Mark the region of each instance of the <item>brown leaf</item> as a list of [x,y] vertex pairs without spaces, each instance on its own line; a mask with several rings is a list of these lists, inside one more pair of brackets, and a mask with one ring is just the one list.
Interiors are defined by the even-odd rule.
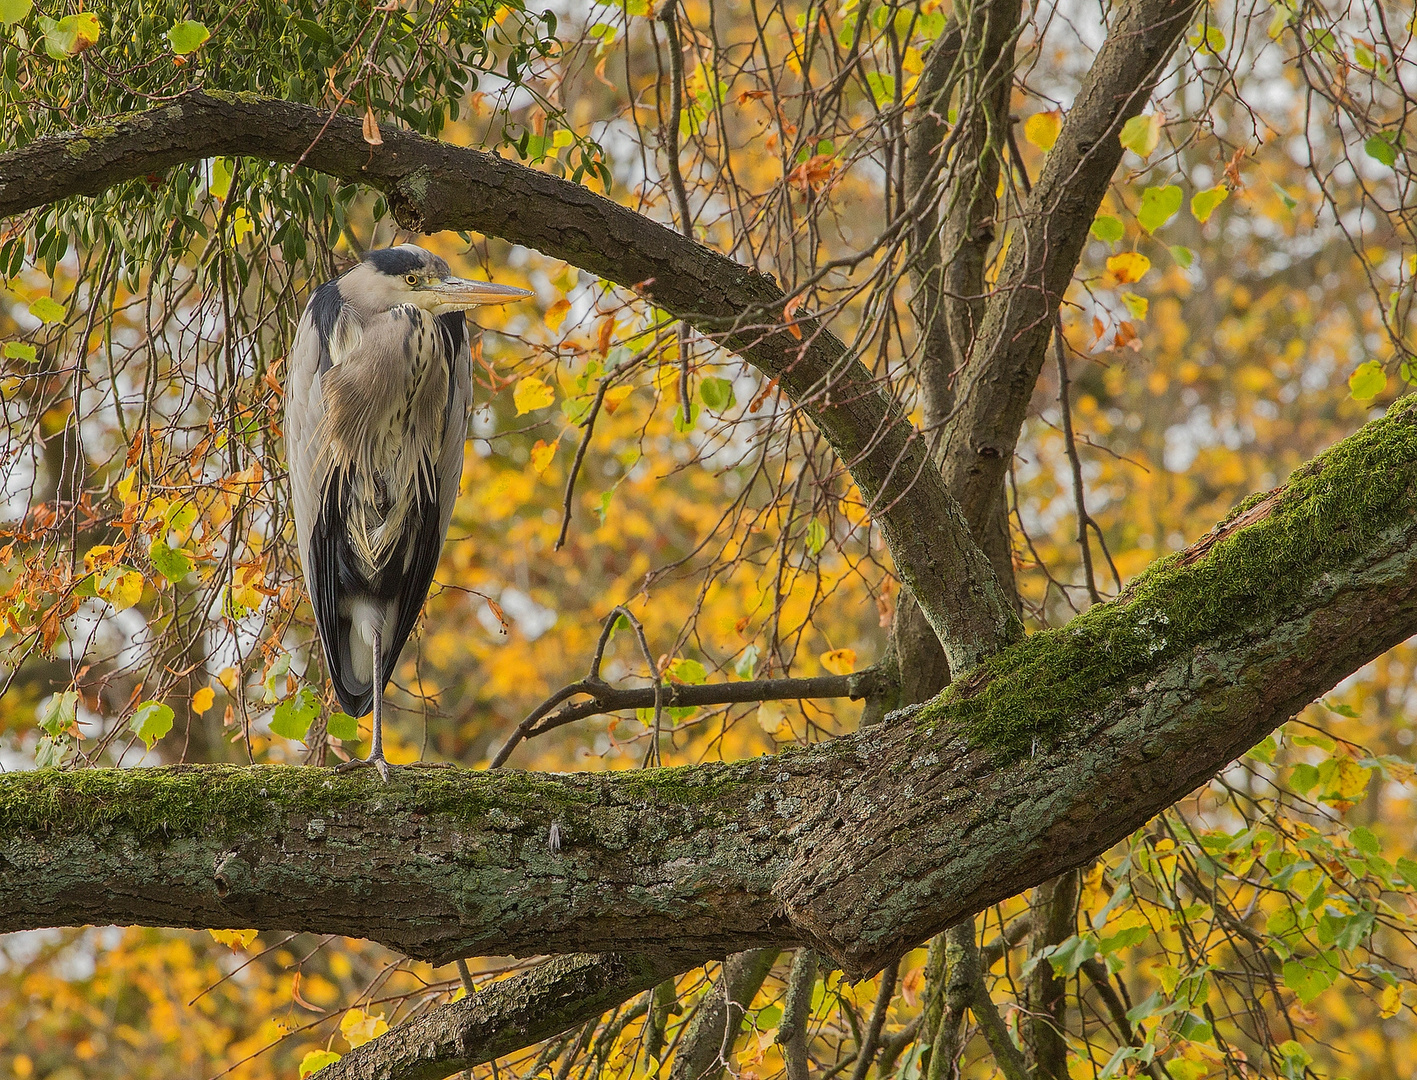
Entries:
[[366,107],[366,111],[363,121],[363,137],[365,142],[372,146],[381,146],[383,142],[377,121],[371,107]]

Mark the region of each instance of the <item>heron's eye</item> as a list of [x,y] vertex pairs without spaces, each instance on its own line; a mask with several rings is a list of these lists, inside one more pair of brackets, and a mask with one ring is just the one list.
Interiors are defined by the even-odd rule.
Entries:
[[415,274],[410,274],[405,277],[406,282],[411,286],[416,286],[418,283],[418,278]]

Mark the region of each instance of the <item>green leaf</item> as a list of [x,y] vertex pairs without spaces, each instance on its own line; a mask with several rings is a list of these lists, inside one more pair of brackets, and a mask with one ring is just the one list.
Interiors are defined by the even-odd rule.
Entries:
[[0,0],[0,23],[7,27],[21,21],[28,16],[32,8],[32,0]]
[[752,678],[759,658],[759,652],[755,644],[749,644],[744,650],[734,667],[734,673],[741,679],[748,680]]
[[1379,855],[1382,850],[1381,840],[1368,828],[1364,826],[1360,826],[1350,831],[1349,838],[1355,848],[1367,855]]
[[330,46],[334,46],[334,38],[327,30],[312,20],[301,18],[291,20],[305,36],[318,43]]
[[708,675],[706,668],[700,661],[690,658],[681,658],[675,660],[668,666],[667,673],[678,682],[690,685],[698,685],[706,682]]
[[1390,168],[1394,166],[1398,157],[1400,142],[1400,134],[1393,132],[1381,132],[1368,138],[1363,145],[1367,155]]
[[1279,197],[1287,209],[1292,212],[1298,205],[1297,200],[1292,197],[1283,186],[1276,181],[1272,181],[1272,188]]
[[700,383],[699,395],[704,404],[713,412],[720,414],[732,408],[736,402],[731,381],[723,378],[706,378]]
[[1180,245],[1175,245],[1168,248],[1169,252],[1177,264],[1184,268],[1189,268],[1193,264],[1194,258],[1194,252],[1187,247]]
[[34,345],[21,342],[11,341],[5,343],[3,347],[3,358],[8,359],[18,359],[32,363],[37,361],[37,351]]
[[46,53],[53,59],[64,60],[92,47],[97,41],[101,32],[97,15],[92,12],[85,12],[66,16],[57,21],[43,16],[39,17],[39,25],[43,33]]
[[1320,779],[1318,769],[1314,766],[1307,763],[1300,763],[1293,768],[1290,779],[1290,786],[1298,793],[1302,795],[1313,789]]
[[1369,401],[1386,389],[1387,377],[1380,363],[1376,361],[1366,361],[1358,366],[1350,376],[1349,380],[1350,394],[1355,401]]
[[1182,203],[1183,193],[1180,187],[1175,185],[1168,185],[1159,187],[1148,187],[1144,190],[1141,206],[1137,214],[1137,221],[1147,233],[1152,234],[1172,219],[1178,212]]
[[809,556],[817,556],[823,548],[827,538],[826,530],[819,520],[813,519],[808,528],[806,538],[806,549]]
[[1109,937],[1100,939],[1097,945],[1097,952],[1104,955],[1111,954],[1140,943],[1148,938],[1152,932],[1148,926],[1138,926],[1129,928]]
[[51,324],[62,320],[65,315],[65,308],[50,297],[40,297],[31,303],[28,309],[30,314],[39,319],[46,324]]
[[319,699],[311,688],[303,687],[296,694],[276,705],[270,726],[271,732],[296,741],[304,739],[313,720],[318,716],[320,709]]
[[700,406],[691,404],[688,421],[685,421],[682,407],[675,405],[673,419],[674,430],[680,434],[684,434],[694,429],[700,414]]
[[1283,964],[1283,977],[1284,985],[1295,992],[1305,1005],[1309,1005],[1334,983],[1336,974],[1333,968],[1320,956],[1300,961],[1292,960]]
[[209,30],[203,23],[193,20],[185,20],[175,24],[168,32],[166,36],[176,55],[186,55],[195,51],[208,41],[211,35]]
[[895,78],[891,75],[872,71],[867,73],[867,82],[875,102],[878,107],[884,106],[893,102],[895,91]]
[[1409,886],[1417,886],[1417,861],[1404,857],[1398,857],[1396,864],[1397,871]]
[[47,735],[41,738],[36,750],[36,768],[47,768],[61,766],[72,744],[69,738],[52,738]]
[[1070,977],[1077,974],[1083,963],[1095,956],[1098,950],[1097,942],[1090,937],[1073,935],[1048,953],[1047,957],[1056,973]]
[[161,538],[153,540],[149,550],[149,556],[155,569],[171,582],[176,583],[185,578],[193,569],[193,565],[184,550],[172,548]]
[[1266,764],[1272,764],[1277,748],[1277,743],[1272,733],[1248,752],[1247,756]]
[[1147,158],[1156,148],[1159,143],[1161,127],[1161,118],[1158,113],[1133,117],[1125,123],[1119,137],[1120,142],[1123,147],[1131,150],[1142,158]]
[[170,731],[173,725],[174,713],[171,707],[161,702],[150,700],[142,703],[138,706],[130,722],[130,728],[144,743],[150,751],[153,745]]
[[342,711],[336,711],[327,719],[326,728],[329,737],[345,741],[356,741],[359,737],[358,720]]
[[78,696],[76,691],[70,690],[51,695],[39,710],[38,719],[41,728],[52,737],[57,738],[76,724]]
[[1197,192],[1192,197],[1190,203],[1191,212],[1197,221],[1204,223],[1210,218],[1216,208],[1228,198],[1229,192],[1228,188],[1223,184]]
[[1113,216],[1103,214],[1097,216],[1091,226],[1090,231],[1095,238],[1107,243],[1116,243],[1124,237],[1124,227],[1122,221]]
[[1209,1042],[1213,1036],[1212,1026],[1202,1018],[1192,1013],[1187,1013],[1180,1021],[1179,1032],[1182,1037],[1190,1041]]

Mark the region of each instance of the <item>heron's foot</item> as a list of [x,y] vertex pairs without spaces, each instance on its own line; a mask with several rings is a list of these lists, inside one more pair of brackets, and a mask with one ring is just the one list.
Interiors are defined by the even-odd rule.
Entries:
[[362,767],[369,766],[376,768],[382,778],[386,783],[389,779],[389,771],[391,767],[382,754],[376,756],[372,754],[368,759],[353,759],[335,766],[335,772],[348,772]]

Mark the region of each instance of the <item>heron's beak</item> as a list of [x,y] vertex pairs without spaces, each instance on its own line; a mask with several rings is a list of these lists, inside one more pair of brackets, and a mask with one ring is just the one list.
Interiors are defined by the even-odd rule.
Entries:
[[431,283],[428,288],[437,301],[437,311],[441,313],[465,309],[474,306],[505,303],[534,296],[532,291],[516,287],[489,282],[456,278],[449,278],[439,282]]

